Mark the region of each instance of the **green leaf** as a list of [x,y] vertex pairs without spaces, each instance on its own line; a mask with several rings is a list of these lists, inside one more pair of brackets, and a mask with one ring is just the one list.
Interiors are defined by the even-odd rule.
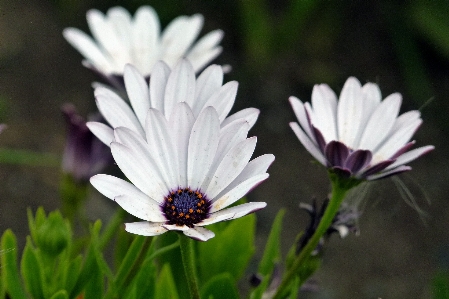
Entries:
[[244,217],[230,221],[228,225],[221,231],[216,231],[216,236],[212,239],[205,242],[197,242],[198,252],[198,256],[197,261],[199,265],[200,282],[203,282],[220,273],[227,272],[231,274],[236,282],[243,274],[251,257],[255,250],[254,244],[255,226],[256,217],[253,213]]
[[281,257],[281,250],[280,246],[282,225],[282,221],[285,214],[285,209],[281,209],[277,214],[276,218],[274,220],[267,242],[261,262],[260,262],[258,270],[260,274],[265,275],[270,274],[273,270],[274,265],[280,261]]
[[142,299],[153,298],[155,289],[156,273],[156,268],[154,264],[152,259],[147,259],[141,266],[133,281],[134,285],[133,284],[134,292],[134,299]]
[[71,261],[64,274],[63,286],[64,285],[65,286],[65,290],[70,293],[73,289],[75,285],[80,274],[82,262],[82,256],[80,255]]
[[230,273],[223,273],[213,277],[206,283],[204,285],[201,290],[201,298],[206,299],[212,298],[217,299],[238,299],[239,295],[235,285],[234,279]]
[[36,249],[32,247],[32,242],[30,237],[28,237],[26,245],[24,249],[21,262],[21,273],[28,291],[32,296],[34,298],[45,298],[45,291],[46,287],[44,283],[44,279],[42,271],[43,267],[39,260]]
[[27,299],[26,295],[22,285],[21,285],[17,263],[17,243],[16,238],[13,232],[8,228],[3,234],[1,241],[1,248],[2,252],[1,257],[1,268],[3,283],[4,288],[11,298],[16,299]]
[[271,277],[275,264],[280,262],[281,256],[281,250],[280,246],[282,226],[282,221],[285,214],[285,209],[281,209],[277,214],[274,220],[265,248],[263,256],[259,265],[258,270],[259,274],[263,275],[262,281],[260,285],[251,292],[250,298],[260,298],[268,286],[270,281]]
[[155,288],[155,294],[154,299],[168,299],[166,298],[175,299],[179,299],[179,298],[176,285],[172,274],[171,269],[169,264],[165,264],[162,268],[162,269],[157,280],[157,282]]
[[50,299],[67,299],[69,298],[66,290],[60,290],[55,293],[54,293]]

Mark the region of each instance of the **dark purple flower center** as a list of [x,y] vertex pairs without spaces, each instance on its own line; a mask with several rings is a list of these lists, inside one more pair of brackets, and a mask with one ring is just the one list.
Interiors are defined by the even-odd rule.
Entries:
[[200,191],[194,191],[189,188],[181,188],[170,192],[164,199],[162,206],[162,210],[167,219],[167,224],[172,224],[181,226],[185,225],[189,227],[193,228],[195,224],[200,222],[208,217],[211,203]]

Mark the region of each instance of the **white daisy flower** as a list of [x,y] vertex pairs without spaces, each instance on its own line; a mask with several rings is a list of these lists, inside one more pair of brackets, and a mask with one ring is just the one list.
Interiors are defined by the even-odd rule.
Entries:
[[251,202],[225,209],[238,200],[257,185],[269,177],[267,170],[274,159],[274,155],[268,154],[249,161],[256,146],[256,137],[247,138],[250,125],[243,118],[221,129],[219,113],[212,107],[204,108],[197,117],[187,102],[175,103],[169,120],[158,109],[150,108],[146,116],[145,131],[146,139],[131,129],[120,127],[114,129],[115,140],[111,145],[111,151],[117,164],[131,183],[112,176],[100,174],[91,178],[92,185],[107,197],[114,200],[129,213],[145,221],[126,224],[126,230],[131,233],[148,236],[158,235],[170,230],[182,231],[185,235],[198,240],[205,241],[214,237],[214,233],[202,227],[220,221],[238,218],[265,207],[265,202]]
[[186,57],[192,64],[195,72],[199,71],[220,54],[222,50],[219,44],[223,36],[222,30],[215,30],[207,34],[195,43],[203,25],[203,16],[199,14],[191,16],[180,16],[174,19],[162,33],[159,20],[157,14],[151,6],[142,6],[136,12],[133,18],[127,10],[121,7],[114,7],[108,10],[106,15],[95,9],[89,10],[86,15],[88,24],[93,38],[76,28],[67,28],[62,32],[65,39],[85,57],[83,64],[87,67],[92,69],[107,77],[123,75],[123,69],[126,63],[134,64],[145,77],[149,76],[156,62],[162,60],[172,68],[181,57]]
[[238,84],[235,80],[223,85],[223,71],[221,66],[212,65],[207,68],[196,78],[193,67],[188,60],[181,59],[172,70],[162,61],[156,63],[149,84],[136,68],[129,64],[125,66],[124,75],[124,80],[127,93],[131,106],[111,89],[100,85],[95,88],[95,94],[97,106],[102,115],[112,127],[96,122],[87,123],[90,130],[102,141],[108,145],[114,140],[113,128],[124,127],[132,129],[145,139],[145,122],[148,109],[154,108],[160,111],[168,120],[173,111],[176,104],[180,102],[186,102],[190,107],[195,119],[205,107],[212,106],[217,111],[222,128],[242,119],[246,120],[252,128],[258,117],[259,110],[254,108],[247,108],[227,117],[234,103],[237,92]]
[[324,84],[314,86],[311,104],[307,103],[303,104],[299,99],[293,97],[289,99],[299,123],[291,122],[290,126],[304,147],[322,164],[339,172],[343,175],[359,179],[374,180],[412,169],[405,164],[434,149],[431,145],[408,151],[416,142],[410,140],[422,122],[419,111],[410,111],[398,116],[402,98],[401,94],[395,93],[390,95],[382,101],[381,93],[377,84],[367,83],[362,87],[359,81],[351,76],[346,82],[342,90],[338,102],[336,95],[328,85]]

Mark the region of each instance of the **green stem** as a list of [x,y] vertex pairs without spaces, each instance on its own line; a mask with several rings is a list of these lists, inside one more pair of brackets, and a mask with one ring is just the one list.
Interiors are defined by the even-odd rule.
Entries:
[[185,274],[187,281],[191,297],[191,299],[200,299],[199,291],[197,281],[195,267],[195,256],[193,246],[193,240],[187,237],[179,234],[180,247]]
[[[329,202],[329,204],[314,234],[306,245],[296,258],[291,268],[284,277],[273,299],[281,299],[286,295],[288,288],[297,275],[298,271],[306,260],[309,258],[312,252],[317,246],[321,238],[330,226],[347,192],[351,187],[342,183],[337,179],[332,181],[332,196]],[[301,285],[302,281],[298,283]]]

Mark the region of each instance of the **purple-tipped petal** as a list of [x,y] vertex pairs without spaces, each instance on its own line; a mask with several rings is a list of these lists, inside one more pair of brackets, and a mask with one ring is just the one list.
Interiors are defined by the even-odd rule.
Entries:
[[311,126],[314,134],[315,135],[315,139],[318,145],[319,148],[323,153],[326,145],[326,142],[320,130],[313,126]]
[[394,158],[389,160],[386,160],[378,163],[369,168],[364,172],[362,174],[363,177],[366,177],[377,173],[383,170],[395,162]]
[[349,155],[349,150],[346,146],[346,145],[338,141],[332,141],[326,145],[325,150],[325,154],[327,159],[331,166],[335,166],[344,167],[346,161]]
[[375,180],[388,177],[394,175],[396,175],[403,172],[409,171],[412,169],[411,167],[403,165],[385,172],[380,173],[369,176],[365,179],[370,180]]
[[352,173],[356,173],[363,169],[364,168],[370,163],[372,158],[372,154],[370,151],[366,150],[358,150],[350,154],[346,161],[345,166],[346,168],[350,169]]

